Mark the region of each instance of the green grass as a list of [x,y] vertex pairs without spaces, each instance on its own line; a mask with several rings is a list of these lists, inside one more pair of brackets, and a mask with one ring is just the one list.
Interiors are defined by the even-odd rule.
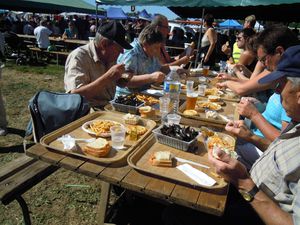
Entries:
[[[62,169],[60,169],[24,194],[25,199],[31,212],[32,225],[42,225],[49,224],[53,225],[64,224],[79,224],[86,225],[95,224],[95,218],[100,195],[100,181]],[[23,136],[22,136],[29,120],[29,113],[27,109],[28,101],[38,90],[46,90],[64,92],[63,86],[64,66],[50,65],[44,67],[40,66],[17,66],[12,62],[7,62],[2,74],[1,90],[5,101],[5,105],[7,113],[8,125],[9,129],[14,129],[19,132],[10,133],[4,137],[0,137],[0,167],[23,154],[22,149]],[[23,224],[22,214],[19,206],[15,201],[7,206],[0,204],[0,225],[14,225]]]

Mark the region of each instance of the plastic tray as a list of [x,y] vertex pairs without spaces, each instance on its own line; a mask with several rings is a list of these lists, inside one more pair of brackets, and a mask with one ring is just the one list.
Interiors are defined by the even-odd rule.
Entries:
[[134,114],[138,114],[139,112],[139,107],[144,106],[144,103],[141,104],[137,106],[124,105],[124,104],[117,103],[113,100],[114,101],[110,101],[111,104],[114,109],[114,110],[122,112]]

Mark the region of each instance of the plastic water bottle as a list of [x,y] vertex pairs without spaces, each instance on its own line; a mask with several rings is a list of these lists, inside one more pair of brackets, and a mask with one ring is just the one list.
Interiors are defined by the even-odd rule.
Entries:
[[178,113],[179,103],[179,98],[181,87],[180,78],[176,71],[171,69],[170,73],[166,76],[164,83],[164,96],[165,96],[170,98],[171,109],[171,113],[177,114]]

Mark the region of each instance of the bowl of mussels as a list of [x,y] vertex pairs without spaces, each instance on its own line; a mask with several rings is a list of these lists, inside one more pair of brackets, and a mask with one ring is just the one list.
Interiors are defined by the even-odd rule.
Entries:
[[188,151],[197,141],[198,136],[201,134],[200,132],[195,130],[195,129],[188,126],[184,126],[176,124],[168,125],[164,124],[166,125],[162,125],[155,129],[153,131],[154,134],[156,139],[159,143],[167,145],[181,150]]
[[139,110],[138,112],[139,107],[143,106],[144,104],[145,103],[141,101],[133,94],[129,94],[131,95],[121,95],[119,96],[115,99],[111,101],[110,102],[114,110],[122,112],[134,114],[138,114]]

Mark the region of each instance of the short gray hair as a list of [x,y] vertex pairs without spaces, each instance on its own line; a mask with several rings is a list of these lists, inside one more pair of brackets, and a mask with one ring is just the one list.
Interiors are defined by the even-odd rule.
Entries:
[[140,44],[144,44],[146,43],[150,45],[158,43],[162,43],[164,40],[163,35],[158,31],[157,27],[150,24],[145,27],[140,34],[138,39]]
[[169,22],[168,21],[167,17],[164,16],[160,14],[157,14],[154,18],[151,23],[151,25],[158,26],[162,26],[164,21],[165,21]]
[[292,84],[292,89],[295,90],[300,89],[300,77],[287,77],[287,81],[288,79]]

